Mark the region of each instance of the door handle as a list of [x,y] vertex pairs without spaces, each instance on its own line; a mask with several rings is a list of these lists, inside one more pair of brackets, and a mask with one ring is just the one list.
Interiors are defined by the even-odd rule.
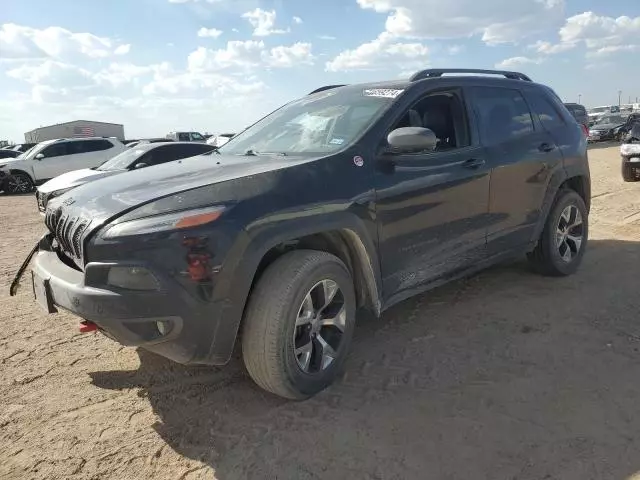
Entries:
[[485,160],[481,159],[470,159],[466,161],[461,165],[465,168],[473,169],[478,168],[485,164]]
[[539,146],[539,150],[542,152],[546,152],[547,153],[552,151],[555,149],[555,145],[552,145],[548,143],[543,143]]

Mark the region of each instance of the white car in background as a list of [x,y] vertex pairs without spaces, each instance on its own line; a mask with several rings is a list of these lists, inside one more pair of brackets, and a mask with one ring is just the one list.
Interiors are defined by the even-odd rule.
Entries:
[[55,177],[74,170],[97,167],[103,163],[126,149],[125,145],[115,138],[107,138],[73,138],[49,140],[40,143],[23,154],[13,159],[4,159],[0,161],[0,170],[8,180],[6,190],[10,193],[27,193],[32,191],[36,185],[40,185]]
[[76,187],[96,180],[124,173],[130,171],[162,164],[200,155],[210,152],[216,148],[207,144],[191,142],[168,142],[144,143],[132,148],[128,148],[96,168],[89,168],[72,171],[59,176],[45,183],[37,188],[36,195],[38,207],[41,213],[45,212],[48,201]]
[[220,147],[225,144],[232,138],[237,134],[233,133],[221,133],[223,134],[215,135],[213,136],[208,139],[206,143],[210,145],[212,145],[216,147]]

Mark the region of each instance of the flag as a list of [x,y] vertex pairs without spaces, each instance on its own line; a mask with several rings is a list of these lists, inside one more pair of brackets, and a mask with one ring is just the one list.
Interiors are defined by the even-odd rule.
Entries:
[[91,137],[95,136],[94,128],[90,126],[76,126],[73,130],[73,138],[86,137]]

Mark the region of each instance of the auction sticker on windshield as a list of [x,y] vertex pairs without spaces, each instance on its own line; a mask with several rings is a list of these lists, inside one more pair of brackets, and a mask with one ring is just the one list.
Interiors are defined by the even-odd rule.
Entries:
[[402,93],[405,89],[366,89],[362,92],[364,96],[376,97],[391,98],[395,98]]

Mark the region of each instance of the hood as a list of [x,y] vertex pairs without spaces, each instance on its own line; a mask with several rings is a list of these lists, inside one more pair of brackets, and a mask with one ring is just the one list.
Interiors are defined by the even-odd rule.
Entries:
[[4,158],[0,159],[0,165],[6,165],[6,168],[11,168],[13,167],[9,164],[12,164],[16,162],[20,162],[24,160],[23,158],[19,158],[15,157],[16,158]]
[[44,193],[48,194],[55,191],[79,186],[92,181],[102,178],[104,178],[125,172],[116,170],[110,171],[103,171],[88,169],[82,169],[69,172],[58,176],[46,182],[38,188],[38,191]]
[[[248,156],[222,155],[213,153],[128,172],[106,178],[102,178],[74,189],[52,200],[48,205],[47,210],[52,210],[61,206],[65,210],[73,210],[73,215],[92,220],[92,228],[97,226],[114,217],[154,200],[196,188],[246,177],[280,169],[312,161],[320,157],[300,156]],[[211,198],[213,204],[217,199]]]

